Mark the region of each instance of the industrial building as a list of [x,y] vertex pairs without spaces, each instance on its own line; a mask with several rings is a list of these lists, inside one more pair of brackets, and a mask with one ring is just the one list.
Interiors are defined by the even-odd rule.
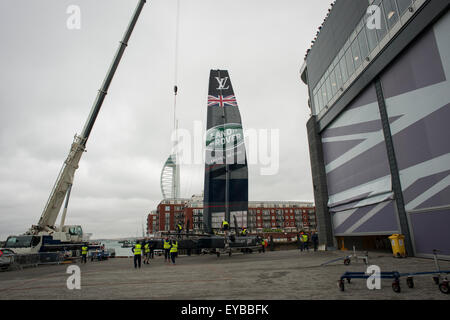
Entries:
[[[249,201],[248,206],[248,211],[245,215],[235,216],[239,227],[246,227],[251,233],[270,232],[275,230],[285,232],[316,231],[317,224],[314,204],[310,202],[286,201]],[[181,223],[184,228],[189,224],[189,231],[195,233],[201,233],[203,229],[203,195],[194,195],[189,199],[166,199],[160,202],[156,210],[152,211],[148,216],[147,223],[147,230],[149,234],[153,234],[159,231],[175,231],[177,223]],[[220,229],[222,221],[213,221],[212,228],[216,230]],[[230,223],[231,227],[234,227],[234,218]]]
[[320,244],[332,247],[350,247],[354,244],[359,247],[369,247],[393,234],[403,234],[408,255],[430,257],[434,248],[444,257],[450,257],[450,125],[450,17],[448,0],[337,0],[333,5],[308,52],[300,72],[302,81],[308,85],[310,116],[307,127]]

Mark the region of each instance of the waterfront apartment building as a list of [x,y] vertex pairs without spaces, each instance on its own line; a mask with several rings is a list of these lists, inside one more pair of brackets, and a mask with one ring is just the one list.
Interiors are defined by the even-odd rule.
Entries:
[[[317,227],[317,223],[314,204],[310,202],[288,201],[249,201],[248,209],[248,213],[235,216],[239,227],[246,227],[250,233],[267,232],[275,230],[286,232],[312,231],[316,231]],[[156,210],[151,212],[148,216],[147,224],[148,233],[151,234],[161,231],[175,231],[177,223],[181,223],[184,229],[189,225],[189,231],[193,233],[201,233],[203,229],[203,195],[195,195],[190,199],[168,199],[161,201]],[[216,230],[220,229],[221,221],[213,221],[213,229]],[[231,227],[234,227],[234,217],[230,223]]]
[[372,241],[386,240],[391,234],[403,234],[408,255],[430,257],[434,249],[438,249],[443,257],[450,257],[450,154],[450,23],[449,0],[337,0],[319,29],[300,72],[302,80],[308,87],[311,116],[307,124],[308,138],[320,243],[332,247],[364,246]]

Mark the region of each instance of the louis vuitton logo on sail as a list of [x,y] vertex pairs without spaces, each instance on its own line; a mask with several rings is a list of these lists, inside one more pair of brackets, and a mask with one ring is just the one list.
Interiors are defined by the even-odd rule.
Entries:
[[229,88],[229,86],[225,87],[228,79],[228,77],[223,78],[217,77],[215,77],[218,82],[219,86],[216,90],[228,90]]

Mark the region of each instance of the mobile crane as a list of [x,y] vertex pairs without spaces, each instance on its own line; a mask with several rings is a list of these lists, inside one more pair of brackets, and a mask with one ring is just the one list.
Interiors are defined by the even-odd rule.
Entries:
[[[127,45],[140,14],[147,0],[139,0],[139,1],[132,18],[118,48],[112,63],[94,102],[90,113],[81,134],[75,136],[68,155],[63,164],[38,223],[30,228],[24,235],[16,236],[9,236],[5,244],[5,248],[10,248],[16,253],[28,253],[47,252],[67,250],[79,250],[84,241],[82,227],[78,225],[65,225],[65,221],[70,194],[74,179],[75,172],[78,168],[79,162],[83,154],[86,150],[86,144],[107,92]],[[55,224],[64,201],[66,199],[60,224],[61,225],[57,226]]]

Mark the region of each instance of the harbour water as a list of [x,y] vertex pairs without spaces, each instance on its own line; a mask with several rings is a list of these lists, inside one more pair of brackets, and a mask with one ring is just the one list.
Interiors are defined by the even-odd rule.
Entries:
[[133,255],[131,248],[131,247],[126,248],[122,248],[122,244],[121,242],[120,244],[118,240],[97,240],[102,244],[104,244],[106,249],[114,249],[116,254],[116,257],[132,257]]

